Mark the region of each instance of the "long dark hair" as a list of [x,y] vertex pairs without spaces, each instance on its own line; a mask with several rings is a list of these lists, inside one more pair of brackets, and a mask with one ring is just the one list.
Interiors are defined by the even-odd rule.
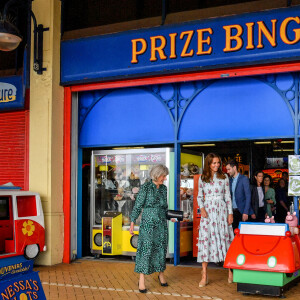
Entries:
[[270,182],[269,187],[272,188],[273,188],[273,181],[272,177],[268,174],[265,174],[263,180],[264,182],[265,178],[269,178]]
[[[263,180],[264,178],[264,174],[262,170],[258,170],[254,173],[253,180],[253,185],[257,186],[257,181],[255,177],[257,177],[258,174],[261,173],[263,174]],[[262,180],[261,186],[263,187],[263,182]]]
[[212,177],[212,173],[210,167],[211,164],[214,158],[218,158],[220,162],[220,166],[217,172],[217,178],[221,179],[225,179],[225,174],[222,172],[221,167],[221,157],[218,155],[214,153],[210,153],[206,156],[204,164],[203,173],[201,176],[202,181],[206,182],[210,182],[210,181]]

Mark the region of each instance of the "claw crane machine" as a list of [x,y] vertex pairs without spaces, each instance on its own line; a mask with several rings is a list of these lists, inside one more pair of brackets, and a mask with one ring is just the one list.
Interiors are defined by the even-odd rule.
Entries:
[[[130,214],[132,210],[141,185],[150,179],[150,171],[153,166],[157,164],[165,164],[169,169],[170,173],[165,184],[168,188],[168,196],[169,208],[172,209],[174,204],[174,152],[169,148],[145,148],[141,149],[100,150],[92,151],[91,158],[91,218],[90,223],[91,245],[91,251],[95,256],[104,255],[122,255],[135,256],[139,231],[140,217],[138,219],[134,228],[135,235],[131,236],[129,232],[130,224]],[[169,224],[169,235],[173,242],[169,243],[169,258],[174,254],[174,225]]]

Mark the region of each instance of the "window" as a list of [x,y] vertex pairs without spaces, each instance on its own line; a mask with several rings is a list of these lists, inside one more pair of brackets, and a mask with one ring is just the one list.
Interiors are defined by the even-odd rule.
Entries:
[[8,220],[9,218],[9,197],[5,196],[7,197],[0,197],[0,220]]
[[18,213],[18,217],[24,217],[37,216],[36,199],[35,195],[31,195],[29,196],[17,196],[17,203]]

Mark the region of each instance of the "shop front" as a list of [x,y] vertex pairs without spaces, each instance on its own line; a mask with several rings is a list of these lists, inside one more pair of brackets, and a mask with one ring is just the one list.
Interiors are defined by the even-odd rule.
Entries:
[[[293,10],[283,9],[182,24],[74,40],[62,41],[61,82],[65,87],[64,197],[65,229],[64,262],[92,253],[96,255],[127,255],[134,256],[136,241],[128,235],[128,217],[140,185],[147,180],[149,170],[155,163],[163,163],[169,167],[168,194],[169,207],[184,210],[185,222],[169,226],[169,256],[178,265],[181,256],[189,255],[194,247],[193,230],[197,232],[197,209],[194,188],[202,168],[204,156],[211,151],[221,151],[222,157],[243,156],[245,161],[243,172],[251,177],[257,159],[252,157],[259,154],[258,142],[265,142],[271,145],[284,141],[294,145],[291,154],[299,151],[299,64],[300,20],[298,16],[300,8],[295,6]],[[246,149],[244,154],[239,152],[241,148]]]

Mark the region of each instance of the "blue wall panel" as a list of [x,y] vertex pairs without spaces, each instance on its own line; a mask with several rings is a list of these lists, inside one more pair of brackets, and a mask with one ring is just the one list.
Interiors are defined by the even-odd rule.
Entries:
[[88,147],[108,145],[121,145],[149,143],[170,142],[174,142],[174,133],[173,124],[168,111],[160,100],[154,95],[148,91],[137,88],[129,88],[112,91],[106,94],[88,93],[82,93],[80,96],[79,118],[81,121],[81,127],[79,135],[79,145],[82,147]]
[[[219,140],[234,139],[293,136],[294,130],[293,120],[289,108],[285,101],[277,91],[265,82],[252,78],[239,78],[237,79],[225,79],[216,81],[210,85],[195,97],[186,110],[183,116],[179,131],[179,140],[184,141]],[[288,78],[283,78],[277,82],[277,86],[283,85],[285,87],[293,84],[293,80]]]

